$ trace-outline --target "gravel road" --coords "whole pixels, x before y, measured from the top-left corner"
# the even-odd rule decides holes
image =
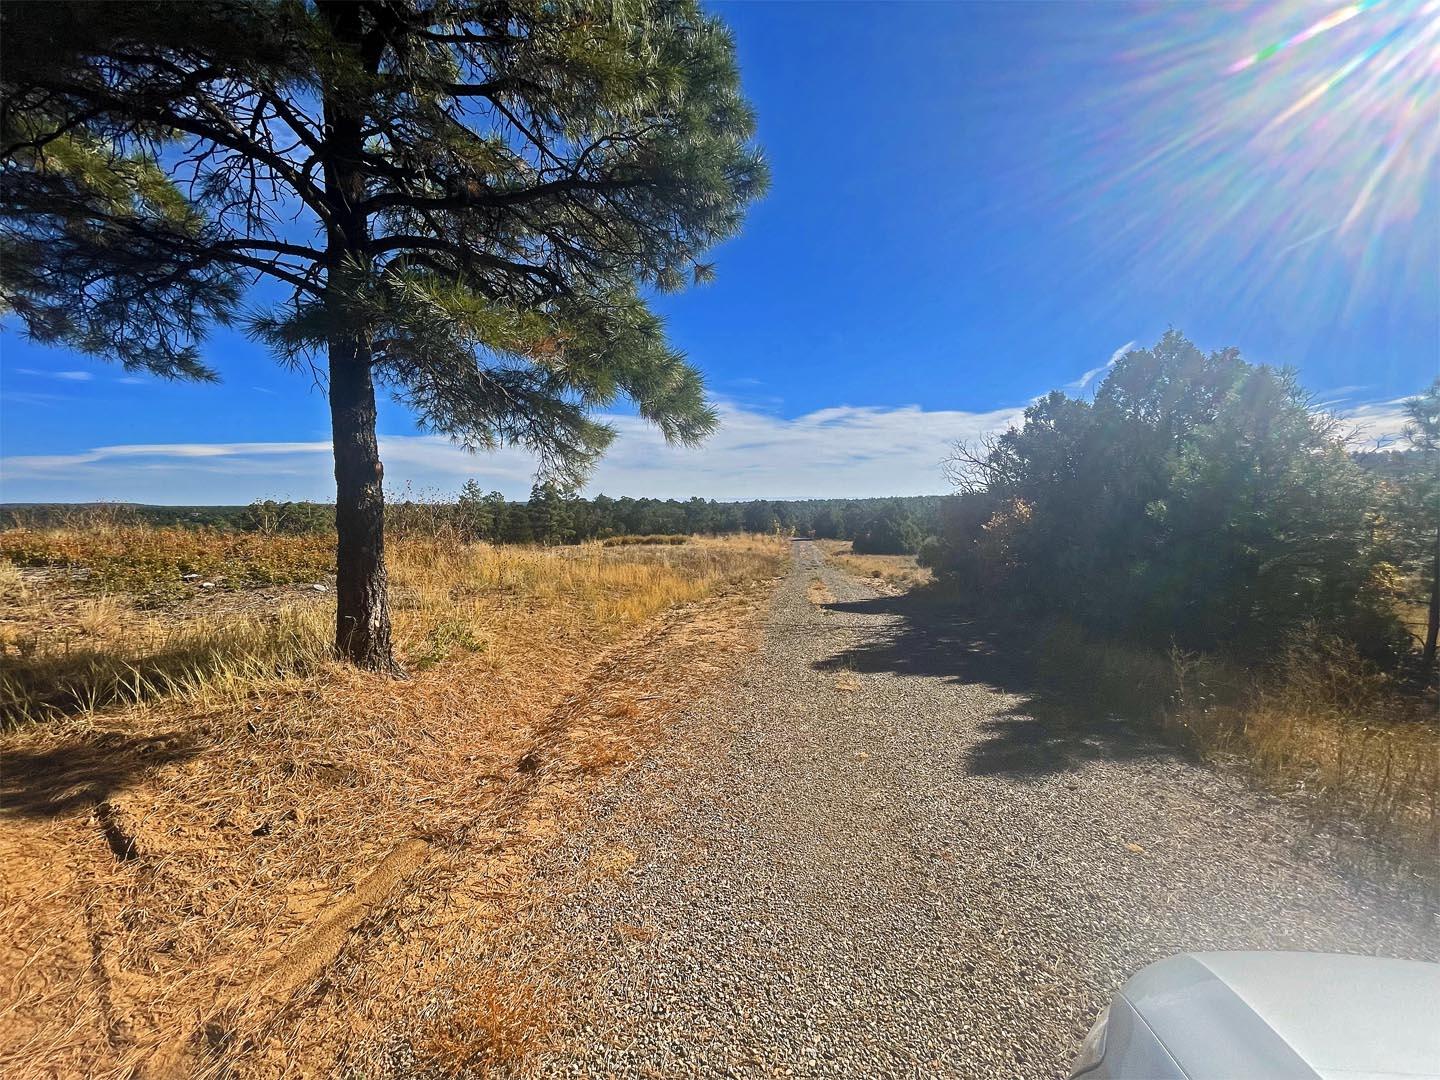
[[[1440,951],[1435,914],[1385,886],[1360,884],[1284,804],[1260,798],[1235,779],[1188,763],[1118,722],[1061,715],[963,624],[920,624],[894,599],[822,563],[814,544],[802,542],[775,599],[762,650],[736,688],[697,708],[680,740],[700,748],[683,761],[660,758],[636,770],[599,808],[610,839],[636,854],[631,872],[580,894],[561,921],[593,943],[582,980],[593,995],[590,1020],[532,1066],[548,1076],[636,1076],[1063,1077],[1076,1044],[1102,1000],[1132,972],[1154,959],[1186,949],[1297,948],[1435,958]]]

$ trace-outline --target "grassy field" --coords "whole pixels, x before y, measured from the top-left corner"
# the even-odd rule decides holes
[[[669,718],[733,666],[755,642],[761,606],[787,546],[769,537],[568,548],[500,548],[410,537],[393,544],[390,566],[397,647],[413,678],[396,683],[330,662],[326,645],[333,607],[328,548],[310,540],[116,526],[86,530],[15,530],[0,534],[4,716],[0,905],[0,1024],[7,1032],[0,1067],[5,1076],[117,1076],[166,1070],[269,1076],[346,1071],[344,1058],[384,1024],[407,1027],[442,1071],[520,1053],[548,990],[500,986],[486,959],[535,894],[529,858],[561,830],[587,790],[662,735]],[[459,984],[495,992],[494,1009],[524,1012],[504,1024],[475,1025],[470,997],[437,1014],[410,1015],[427,991]],[[611,872],[605,859],[575,875]]]

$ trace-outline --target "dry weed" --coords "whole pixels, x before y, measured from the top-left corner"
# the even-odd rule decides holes
[[[7,598],[24,599],[28,597],[28,592],[20,568],[8,559],[0,558],[0,595]]]
[[[98,638],[112,633],[118,628],[121,606],[120,602],[113,596],[103,594],[98,597],[81,601],[76,614],[76,624],[83,633]]]
[[[472,976],[459,1004],[417,1038],[423,1063],[446,1077],[477,1071],[482,1075],[493,1070],[516,1065],[543,1048],[552,1037],[563,1009],[553,986],[538,981],[533,974],[489,966]]]
[[[1276,666],[1257,671],[1219,656],[1157,651],[1091,638],[1073,624],[1057,620],[1039,638],[1038,657],[1042,675],[1070,699],[1136,718],[1158,721],[1196,751],[1240,765],[1266,786],[1300,795],[1316,820],[1342,833],[1360,834],[1378,843],[1435,884],[1440,884],[1435,854],[1440,848],[1440,728],[1435,723],[1435,701],[1362,660],[1352,644],[1298,636]]]
[[[836,603],[836,598],[821,577],[815,575],[807,586],[807,597],[811,603],[820,606]]]

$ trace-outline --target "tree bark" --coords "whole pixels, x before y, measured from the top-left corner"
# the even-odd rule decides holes
[[[399,674],[399,669],[393,658],[384,547],[383,471],[376,434],[376,403],[367,341],[359,334],[343,332],[331,338],[329,349],[329,392],[336,477],[337,579],[336,648],[338,655],[367,670]]]
[[[403,675],[393,657],[384,548],[383,472],[376,434],[376,411],[369,327],[340,324],[334,315],[329,337],[329,385],[336,484],[337,574],[336,654],[367,670]],[[324,105],[326,140],[324,160],[325,194],[333,216],[327,247],[327,288],[332,296],[347,284],[336,279],[347,266],[363,266],[368,256],[369,230],[367,216],[359,207],[366,194],[361,159],[363,148],[363,116],[327,95]],[[363,40],[360,4],[322,3],[320,7],[338,40],[359,50]],[[378,63],[378,55],[362,57],[371,71]],[[329,303],[331,313],[338,313],[338,304]]]

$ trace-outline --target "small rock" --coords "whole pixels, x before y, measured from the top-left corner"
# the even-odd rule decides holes
[[[211,581],[204,581],[199,584],[202,589],[212,589],[216,587],[215,582]]]
[[[200,575],[197,573],[189,573],[181,575],[181,580],[185,582],[191,582],[199,580]]]
[[[328,587],[326,585],[317,583],[310,586],[313,591],[322,592],[328,591]]]

